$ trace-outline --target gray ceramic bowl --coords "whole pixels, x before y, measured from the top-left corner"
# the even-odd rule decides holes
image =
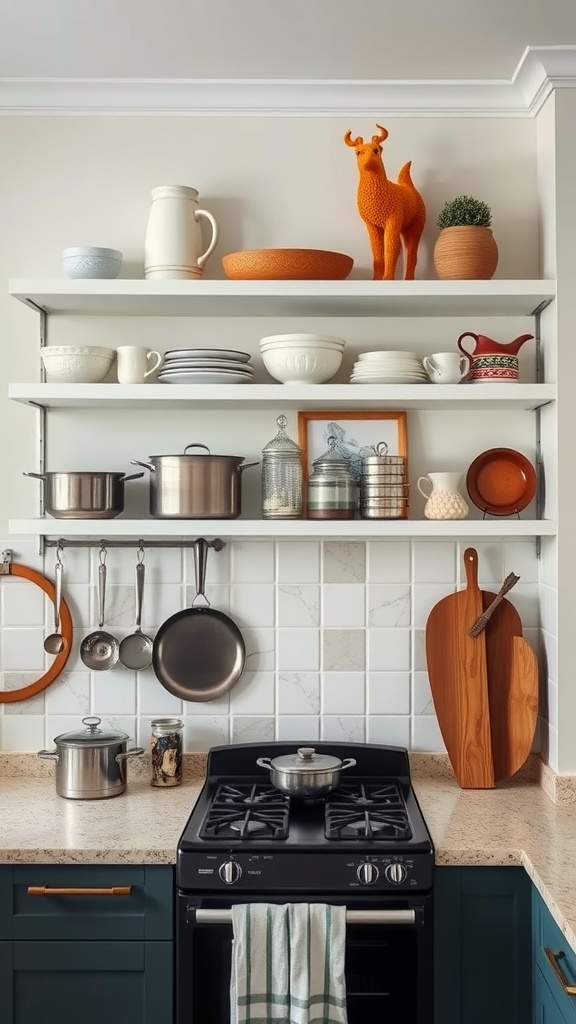
[[[84,246],[64,249],[62,255],[64,272],[68,277],[76,279],[116,279],[120,273],[123,255],[121,251],[109,248]]]

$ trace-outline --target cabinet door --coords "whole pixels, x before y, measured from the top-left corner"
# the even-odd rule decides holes
[[[2,987],[3,1024],[36,1024],[43,1020],[56,1021],[60,1024],[153,1024],[173,1024],[172,944],[168,942],[21,942],[13,943],[12,976],[7,988]]]
[[[534,1024],[567,1024],[566,1019],[561,1012],[544,977],[539,967],[535,964],[534,971],[534,1011],[533,1020]]]
[[[472,868],[437,868],[435,875],[435,1019],[442,1024],[523,1024],[531,1019],[531,965],[530,880],[522,868]]]

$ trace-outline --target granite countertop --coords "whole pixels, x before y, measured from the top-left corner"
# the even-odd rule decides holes
[[[55,794],[53,777],[44,771],[35,778],[24,772],[0,773],[0,864],[62,863],[111,864],[170,864],[175,862],[177,841],[202,786],[202,774],[197,769],[181,786],[166,790],[150,787],[147,774],[130,776],[127,792],[120,797],[95,801],[64,800]],[[524,866],[572,947],[576,951],[576,893],[570,881],[576,863],[576,805],[556,805],[535,781],[515,779],[493,791],[462,791],[453,778],[413,773],[414,787],[435,845],[437,865],[486,866]]]

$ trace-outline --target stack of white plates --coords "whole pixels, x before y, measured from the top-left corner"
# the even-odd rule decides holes
[[[253,381],[254,369],[248,364],[251,358],[249,354],[232,350],[214,349],[180,349],[167,352],[158,378],[160,382],[170,384],[226,384],[249,383]]]
[[[398,351],[372,351],[359,354],[358,360],[355,362],[351,377],[351,383],[374,384],[427,383],[428,379],[421,362],[414,352]]]

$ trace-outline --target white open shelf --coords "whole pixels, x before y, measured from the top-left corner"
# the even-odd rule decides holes
[[[200,536],[268,540],[276,538],[313,539],[362,539],[392,537],[399,539],[418,538],[442,539],[473,538],[477,539],[552,536],[557,532],[557,522],[549,520],[526,520],[511,517],[500,519],[445,521],[413,520],[354,520],[350,521],[310,520],[164,520],[160,519],[58,520],[51,518],[38,518],[9,521],[9,532],[13,535],[95,539],[134,538],[157,538],[174,539]]]
[[[232,409],[256,407],[266,409],[333,409],[359,406],[364,409],[439,409],[447,405],[452,410],[534,409],[556,399],[556,384],[548,384],[414,385],[284,385],[280,384],[196,385],[177,385],[63,384],[23,383],[9,385],[9,398],[21,403],[48,408],[208,408],[217,405]]]
[[[9,281],[10,294],[22,302],[52,314],[74,314],[144,316],[345,316],[349,317],[366,316],[514,316],[529,315],[552,300],[556,293],[555,281],[545,280],[440,281],[436,280],[394,281],[349,280],[343,281],[259,281],[197,280],[193,281],[93,280],[75,281],[64,278],[55,280],[19,279]]]

